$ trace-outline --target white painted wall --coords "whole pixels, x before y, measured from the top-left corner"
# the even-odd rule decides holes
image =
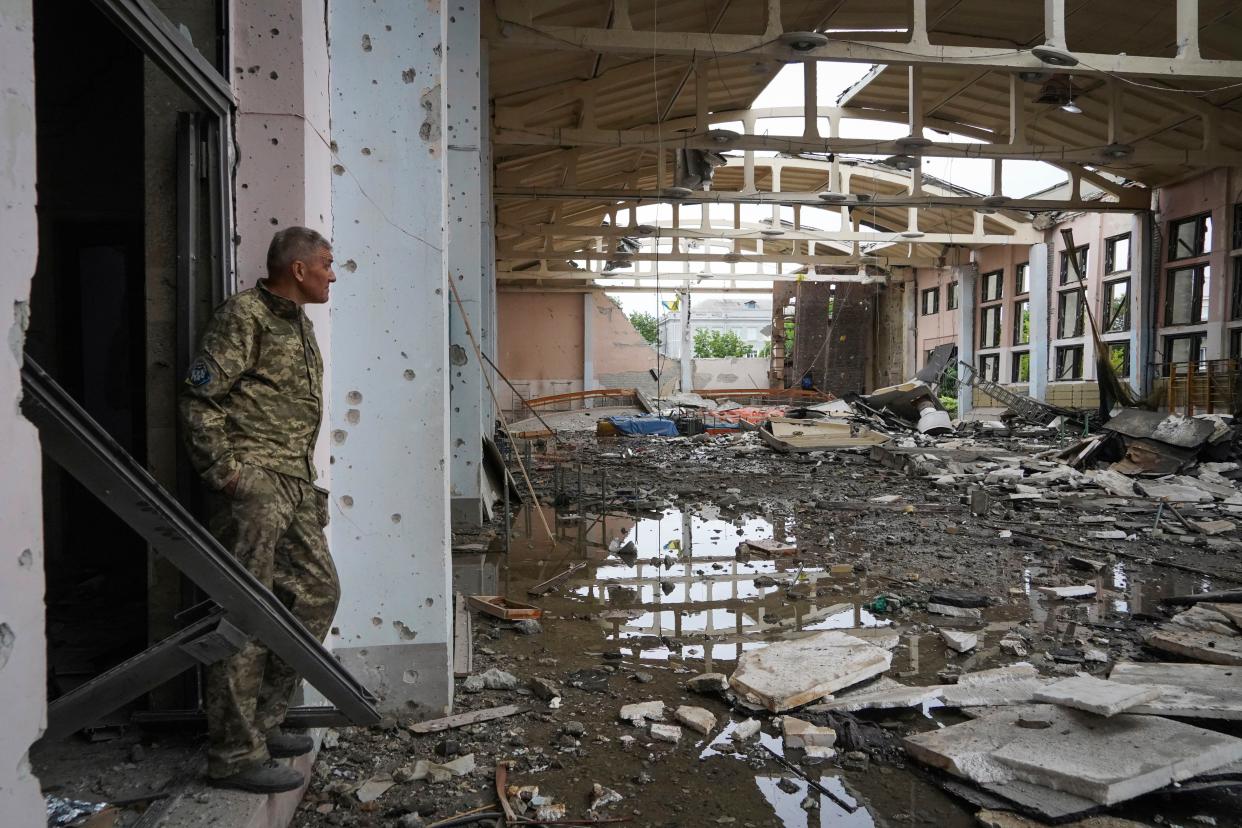
[[[35,105],[31,0],[8,0],[0,6],[0,175],[0,250],[5,251],[6,263],[0,270],[0,313],[3,320],[4,348],[0,356],[0,445],[4,445],[5,473],[0,476],[0,526],[4,526],[4,542],[0,555],[0,739],[0,814],[5,825],[34,826],[46,823],[40,786],[29,765],[28,750],[44,729],[46,712],[44,592],[40,452],[36,430],[19,412],[21,365],[31,279],[35,270],[37,247],[35,176]]]
[[[745,389],[769,387],[768,372],[770,368],[770,360],[766,358],[702,358],[693,360],[694,389]]]
[[[342,170],[332,176],[337,260],[353,260],[356,269],[342,273],[332,303],[333,410],[346,412],[333,426],[333,518],[330,537],[342,584],[342,601],[334,627],[333,648],[348,669],[380,696],[383,710],[422,717],[442,715],[452,707],[449,524],[448,293],[442,252],[445,209],[441,199],[444,158],[440,4],[380,0],[368,3],[331,3],[329,13],[333,137]]]

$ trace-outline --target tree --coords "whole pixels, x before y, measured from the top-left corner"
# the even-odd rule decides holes
[[[754,355],[754,351],[733,331],[705,330],[700,329],[694,333],[694,358],[703,358],[749,357]]]
[[[641,334],[645,341],[651,344],[656,344],[658,337],[658,323],[656,317],[651,314],[636,311],[629,314],[628,318],[635,329]]]

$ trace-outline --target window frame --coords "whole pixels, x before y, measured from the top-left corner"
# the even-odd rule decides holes
[[[1011,344],[1015,346],[1030,344],[1030,297],[1023,299],[1018,299],[1013,301],[1012,337]],[[1021,335],[1021,326],[1024,315],[1027,321],[1027,331],[1024,339]],[[1025,308],[1020,309],[1021,305]]]
[[[1207,212],[1168,221],[1167,228],[1167,261],[1171,263],[1189,260],[1209,255],[1212,251],[1212,212]],[[1177,248],[1179,241],[1179,228],[1192,223],[1196,226],[1195,238],[1203,245],[1203,249],[1198,249],[1188,255],[1177,256]]]
[[[1001,347],[1003,313],[1002,312],[1003,304],[996,303],[980,308],[979,317],[979,350]],[[985,340],[984,336],[988,329],[986,322],[987,316],[994,312],[995,316],[991,329],[993,341],[989,342]]]
[[[1083,367],[1085,350],[1083,344],[1059,345],[1055,353],[1055,371],[1056,381],[1081,381],[1084,377]],[[1065,355],[1074,355],[1071,371],[1075,374],[1071,376],[1062,376],[1063,359]]]
[[[1030,362],[1031,352],[1028,350],[1017,350],[1012,352],[1011,357],[1011,383],[1021,383],[1030,382]],[[1022,379],[1020,370],[1021,362],[1024,357],[1026,360],[1026,377]]]
[[[1000,354],[998,353],[978,354],[978,373],[981,378],[993,382],[999,382]],[[988,365],[990,365],[991,371],[988,370]]]
[[[1110,364],[1112,363],[1112,353],[1114,349],[1124,349],[1125,355],[1122,367],[1116,375],[1120,378],[1130,378],[1132,369],[1130,341],[1126,340],[1108,341],[1104,343],[1108,351],[1108,356]]]
[[[1004,268],[982,274],[980,278],[980,302],[985,303],[999,301],[1004,298],[1003,290],[1004,280]],[[996,291],[996,296],[988,296],[988,288],[990,280],[995,285]]]
[[[1030,262],[1023,262],[1016,265],[1015,270],[1015,279],[1014,283],[1015,297],[1021,296],[1030,292]]]
[[[1105,248],[1105,262],[1104,275],[1108,276],[1118,273],[1127,273],[1131,271],[1132,259],[1131,233],[1127,232],[1106,238],[1104,242]],[[1127,243],[1126,266],[1122,268],[1115,268],[1115,246],[1123,240]]]
[[[939,313],[940,291],[939,286],[928,288],[920,290],[920,316],[926,316],[936,315]],[[928,311],[928,299],[932,298],[932,309]]]
[[[1102,310],[1101,334],[1130,332],[1132,326],[1131,311],[1132,299],[1130,293],[1131,282],[1130,277],[1115,279],[1104,282],[1101,294]],[[1112,289],[1119,285],[1125,285],[1126,299],[1123,307],[1119,308],[1116,314],[1110,315]],[[1112,327],[1115,321],[1124,315],[1124,326],[1116,328]]]
[[[1068,263],[1069,250],[1060,250],[1059,286],[1080,284],[1076,277],[1070,282],[1071,269]],[[1089,278],[1090,244],[1085,244],[1074,247],[1073,253],[1081,259],[1080,263],[1084,282]]]
[[[1058,291],[1057,339],[1071,339],[1083,336],[1085,331],[1085,319],[1086,287],[1074,287]],[[1079,294],[1076,307],[1077,311],[1077,316],[1072,333],[1065,333],[1065,323],[1066,315],[1065,311],[1066,297],[1074,293]]]
[[[960,289],[958,281],[952,281],[946,287],[946,310],[957,310],[960,306]]]
[[[1164,323],[1166,327],[1171,327],[1202,324],[1206,322],[1209,314],[1204,305],[1204,289],[1210,278],[1210,262],[1197,263],[1165,268],[1164,301]],[[1191,271],[1192,286],[1190,307],[1196,316],[1188,321],[1175,321],[1173,317],[1174,309],[1172,298],[1174,294],[1173,283],[1175,274]]]
[[[1164,335],[1163,348],[1163,354],[1165,366],[1174,364],[1181,365],[1192,363],[1201,364],[1206,360],[1206,354],[1195,359],[1175,362],[1172,358],[1173,344],[1179,340],[1189,340],[1193,343],[1197,341],[1197,348],[1192,349],[1201,352],[1205,350],[1206,336],[1206,331],[1190,331],[1192,332],[1170,334]]]

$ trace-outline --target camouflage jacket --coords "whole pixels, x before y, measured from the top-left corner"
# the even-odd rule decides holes
[[[322,387],[323,365],[310,320],[296,303],[272,293],[260,282],[259,286],[237,293],[218,308],[203,336],[199,353],[192,363],[180,401],[180,413],[191,462],[210,487],[220,490],[246,465],[258,466],[314,483],[316,476],[313,453],[322,419]]]

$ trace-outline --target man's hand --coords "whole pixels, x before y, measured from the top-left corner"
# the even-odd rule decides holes
[[[223,494],[230,498],[234,497],[241,477],[241,470],[239,469],[225,485],[222,489]]]

